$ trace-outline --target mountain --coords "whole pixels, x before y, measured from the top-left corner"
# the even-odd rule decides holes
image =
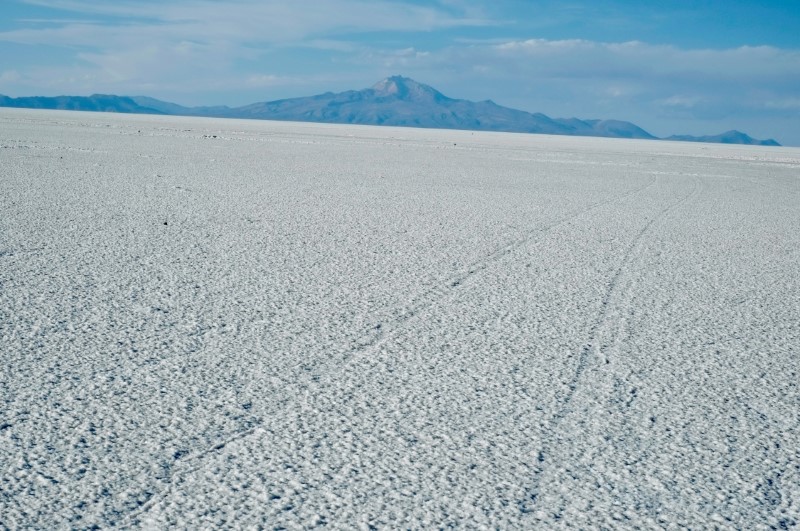
[[[766,146],[781,146],[775,139],[759,140],[755,139],[744,133],[733,130],[717,135],[705,136],[675,135],[665,138],[665,140],[670,140],[692,142],[703,142],[712,143],[733,144],[759,145]]]
[[[87,97],[60,96],[55,98],[36,97],[28,98],[11,98],[0,95],[0,106],[35,108],[235,118],[373,125],[512,132],[642,139],[657,139],[633,123],[616,120],[591,120],[551,118],[541,113],[531,113],[498,105],[490,100],[478,102],[449,98],[431,87],[402,76],[391,76],[366,89],[255,103],[239,107],[216,106],[210,107],[187,107],[143,96],[130,97],[105,95],[94,95]],[[773,140],[760,141],[738,132],[733,131],[719,135],[706,137],[674,136],[667,140],[678,140],[766,145],[780,145]]]
[[[229,117],[232,110],[229,106],[188,107],[182,106],[174,103],[166,102],[153,98],[144,96],[136,96],[130,98],[134,103],[142,107],[155,109],[161,113],[169,115],[198,116]]]
[[[70,110],[104,112],[132,113],[141,114],[167,114],[155,108],[137,104],[131,97],[97,94],[86,97],[75,96],[41,97],[29,97],[11,98],[0,94],[0,107],[9,107],[43,109]]]
[[[383,80],[368,89],[259,103],[232,109],[231,117],[354,124],[405,126],[431,128],[457,129],[593,136],[598,136],[653,139],[652,135],[628,122],[571,119],[567,120],[553,119],[539,113],[535,114],[500,106],[489,100],[478,102],[449,98],[431,87],[401,76],[394,76]]]

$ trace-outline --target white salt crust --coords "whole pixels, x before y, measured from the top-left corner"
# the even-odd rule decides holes
[[[511,134],[1,109],[0,125],[0,528],[76,529],[91,528],[412,528],[789,528],[800,523],[800,150]]]

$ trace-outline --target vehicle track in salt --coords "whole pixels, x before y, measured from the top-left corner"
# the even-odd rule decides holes
[[[322,376],[334,377],[354,362],[377,349],[405,328],[424,310],[444,301],[453,296],[474,277],[480,274],[493,264],[522,246],[537,241],[537,237],[542,237],[561,226],[612,203],[618,202],[643,191],[657,183],[659,175],[654,173],[646,183],[612,198],[599,201],[543,226],[526,231],[524,235],[505,244],[467,266],[457,275],[450,277],[447,281],[422,292],[417,302],[399,309],[397,317],[388,322],[380,322],[371,329],[372,337],[356,345],[343,357],[328,362],[295,384],[295,388],[324,388],[320,381]],[[173,461],[168,478],[164,482],[164,490],[159,493],[154,493],[132,512],[115,525],[129,525],[139,523],[138,517],[147,513],[156,503],[170,496],[176,480],[182,475],[199,470],[204,459],[222,450],[229,445],[246,439],[257,434],[264,423],[264,418],[259,418],[247,429],[233,434],[210,447],[188,455],[183,455]],[[291,397],[281,402],[284,406],[298,399],[299,393],[294,392]]]
[[[528,488],[526,497],[517,503],[522,513],[530,513],[538,508],[537,501],[540,496],[542,487],[541,483],[543,474],[551,463],[552,449],[564,419],[573,412],[571,405],[577,391],[585,382],[584,376],[592,359],[600,358],[604,349],[598,342],[602,330],[611,324],[608,319],[609,309],[614,303],[615,298],[624,297],[630,288],[620,291],[620,285],[630,265],[641,251],[645,235],[651,231],[652,227],[678,208],[692,199],[699,193],[701,186],[700,177],[694,177],[694,186],[690,192],[661,210],[647,221],[635,236],[624,252],[621,262],[609,282],[601,300],[600,311],[589,330],[588,339],[581,349],[576,368],[567,386],[567,391],[558,408],[544,431],[545,436],[536,455],[537,464],[535,468],[532,486]]]

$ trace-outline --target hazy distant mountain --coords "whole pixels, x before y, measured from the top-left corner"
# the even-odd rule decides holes
[[[155,109],[164,114],[173,115],[198,116],[230,117],[233,110],[229,106],[187,107],[178,104],[162,101],[157,99],[144,96],[136,96],[130,98],[133,102],[142,107]]]
[[[147,114],[167,114],[155,108],[139,105],[131,97],[97,94],[86,97],[78,96],[38,97],[27,97],[11,98],[0,94],[0,107],[69,110]]]
[[[723,144],[740,144],[770,146],[781,146],[775,139],[759,140],[755,139],[744,133],[734,130],[717,135],[706,136],[674,135],[664,139],[669,140],[693,142],[722,143]]]
[[[554,119],[540,113],[530,113],[498,105],[489,100],[478,102],[449,98],[431,87],[401,76],[392,76],[381,81],[370,88],[258,103],[233,108],[225,106],[205,107],[187,107],[143,96],[129,97],[98,95],[87,97],[62,96],[54,98],[10,98],[0,95],[0,106],[135,113],[197,116],[395,126],[552,134],[562,135],[649,139],[657,139],[636,125],[626,121],[608,120]],[[738,132],[732,131],[711,137],[672,136],[668,140],[678,140],[766,145],[780,145],[773,140],[760,141]]]
[[[535,114],[500,106],[491,101],[475,102],[449,98],[431,87],[400,76],[394,76],[383,80],[368,89],[259,103],[232,109],[232,117],[353,124],[406,126],[436,128],[595,136],[653,139],[652,135],[631,123],[593,120],[589,121],[553,119],[539,113]]]

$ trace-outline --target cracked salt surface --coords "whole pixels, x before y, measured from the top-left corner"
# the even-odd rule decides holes
[[[1,110],[0,121],[0,528],[102,528],[331,527],[666,528],[790,528],[800,524],[800,310],[800,150],[790,149],[286,123],[11,110]]]

